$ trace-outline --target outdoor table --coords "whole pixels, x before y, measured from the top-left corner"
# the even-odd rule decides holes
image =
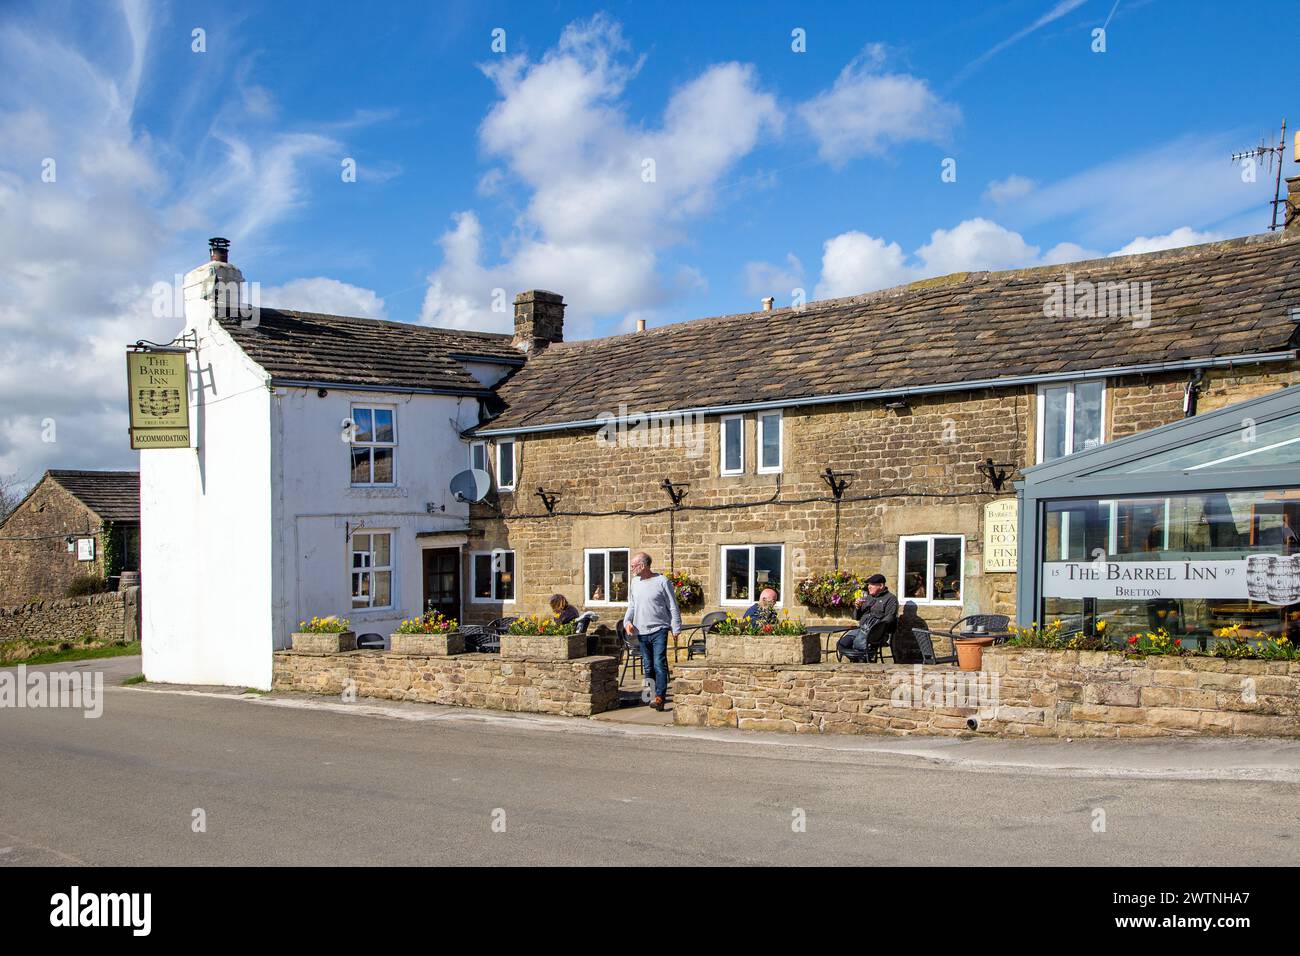
[[[807,632],[819,635],[825,635],[826,638],[823,643],[822,654],[823,659],[828,659],[833,651],[832,639],[835,635],[856,629],[858,625],[856,622],[850,624],[808,625]]]
[[[999,644],[1004,642],[1014,635],[1012,631],[994,631],[988,630],[978,631],[971,629],[965,629],[956,636],[960,639],[974,639],[988,637],[993,639],[993,644]]]

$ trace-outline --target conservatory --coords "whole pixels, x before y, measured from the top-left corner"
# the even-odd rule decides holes
[[[1229,627],[1254,640],[1282,636],[1300,642],[1300,389],[1299,385],[1026,469],[1017,487],[1021,496],[1017,619],[1022,623],[1062,620],[1066,629],[1123,640],[1125,635],[1162,629],[1186,647],[1206,649]]]

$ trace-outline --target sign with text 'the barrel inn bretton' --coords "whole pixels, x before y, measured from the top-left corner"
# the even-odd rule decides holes
[[[132,351],[127,354],[129,421],[132,449],[190,448],[189,417],[188,413],[189,393],[187,354],[184,350],[167,351]]]

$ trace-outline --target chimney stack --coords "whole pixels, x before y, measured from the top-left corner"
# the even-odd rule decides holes
[[[762,299],[762,310],[766,312],[772,310],[774,303],[774,297],[769,296]]]
[[[512,346],[526,352],[537,352],[552,344],[562,342],[565,305],[562,295],[542,290],[531,290],[519,293],[515,298],[514,333]]]
[[[1287,195],[1284,201],[1284,234],[1294,235],[1300,232],[1300,176],[1286,178],[1287,190]],[[1296,148],[1300,149],[1300,143]]]
[[[257,312],[254,302],[244,302],[244,277],[238,268],[229,263],[229,239],[213,236],[209,241],[209,260],[186,274],[183,285],[184,308],[187,328],[194,329],[205,328],[215,319],[238,319],[242,321],[251,316],[256,320]]]

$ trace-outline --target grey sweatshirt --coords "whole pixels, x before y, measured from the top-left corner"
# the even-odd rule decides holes
[[[664,575],[655,574],[645,579],[635,576],[631,578],[625,624],[632,624],[639,636],[667,628],[673,633],[680,633],[683,624],[671,583]]]

